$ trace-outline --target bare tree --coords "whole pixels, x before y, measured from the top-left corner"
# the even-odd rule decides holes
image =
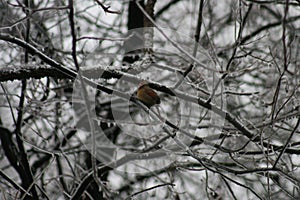
[[[0,81],[1,87],[0,106],[0,177],[1,199],[299,199],[300,91],[300,33],[300,0],[278,0],[274,1],[244,0],[211,1],[181,0],[160,1],[152,0],[131,1],[93,0],[89,1],[19,0],[13,1],[0,1]],[[159,105],[146,104],[136,94],[140,83],[147,80],[152,95],[156,92],[160,98]]]

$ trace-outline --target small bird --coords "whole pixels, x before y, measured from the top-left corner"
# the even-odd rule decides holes
[[[137,92],[137,99],[144,103],[148,108],[149,108],[156,104],[160,104],[160,98],[155,91],[151,88],[150,87],[147,81],[142,81],[139,85]]]

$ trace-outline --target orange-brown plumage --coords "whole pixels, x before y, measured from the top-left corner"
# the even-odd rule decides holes
[[[156,104],[160,104],[160,99],[156,92],[151,88],[149,86],[148,82],[144,81],[142,82],[141,82],[138,88],[137,93],[137,98],[142,102],[149,108],[154,105]]]

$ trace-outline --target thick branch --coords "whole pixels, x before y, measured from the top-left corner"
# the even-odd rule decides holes
[[[44,65],[39,66],[33,65],[22,65],[24,66],[16,65],[18,66],[1,67],[0,70],[0,82],[10,81],[26,79],[34,78],[39,79],[45,77],[49,77],[66,79],[70,77],[65,74],[61,73],[57,70],[54,68]]]

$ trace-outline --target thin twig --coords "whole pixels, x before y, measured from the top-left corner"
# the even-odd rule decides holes
[[[84,99],[87,116],[92,137],[91,138],[92,145],[91,160],[93,172],[93,176],[95,181],[103,190],[104,191],[105,189],[101,183],[98,178],[98,170],[96,166],[96,146],[95,141],[96,143],[95,132],[95,128],[93,119],[87,91],[85,87],[86,85],[82,76],[82,73],[79,66],[76,53],[76,35],[75,31],[74,14],[74,9],[73,0],[69,0],[69,11],[70,9],[69,17],[72,39],[72,55],[76,69],[77,69],[82,91],[82,96]]]
[[[148,188],[143,190],[135,193],[127,197],[126,200],[129,199],[130,199],[135,196],[142,193],[147,192],[147,191],[155,189],[159,187],[168,186],[175,186],[175,184],[171,183],[163,183],[165,184],[161,184]]]
[[[95,0],[98,5],[100,5],[103,10],[108,13],[115,14],[121,14],[121,12],[119,11],[115,11],[109,10],[110,6],[106,6],[102,4],[104,3],[102,3],[98,0]]]
[[[201,28],[203,15],[203,8],[204,0],[201,0],[199,6],[198,16],[197,25],[195,32],[195,42],[193,52],[193,57],[196,57],[198,49],[200,36],[201,32]],[[191,63],[189,67],[188,67],[181,77],[177,82],[174,87],[175,88],[176,88],[181,85],[181,84],[188,74],[192,71],[194,67],[194,63]]]
[[[276,168],[276,166],[283,154],[287,148],[287,147],[291,140],[294,134],[297,130],[298,127],[300,123],[300,118],[298,118],[297,123],[294,128],[286,142],[286,143],[283,148],[276,160],[273,166],[273,168]]]
[[[201,62],[196,58],[188,52],[185,50],[179,45],[166,35],[166,34],[163,30],[163,29],[158,26],[152,18],[151,18],[140,4],[141,3],[137,2],[136,3],[145,16],[148,18],[157,29],[170,43],[182,53],[187,56],[187,57],[195,62],[200,66],[205,69],[209,70],[210,71],[218,72],[220,71],[212,68],[207,67],[206,64],[205,64]]]
[[[242,33],[244,29],[245,25],[247,21],[247,19],[252,8],[252,4],[250,4],[248,9],[240,25],[240,27],[234,48],[231,56],[228,62],[227,61],[226,70],[226,74],[225,72],[219,80],[218,78],[218,81],[214,88],[213,89],[211,95],[207,101],[207,103],[210,103],[212,100],[214,96],[217,89],[222,81],[226,78],[229,73],[229,69],[231,65],[231,64],[235,58],[235,57],[237,50],[241,43],[240,43],[242,35]]]

